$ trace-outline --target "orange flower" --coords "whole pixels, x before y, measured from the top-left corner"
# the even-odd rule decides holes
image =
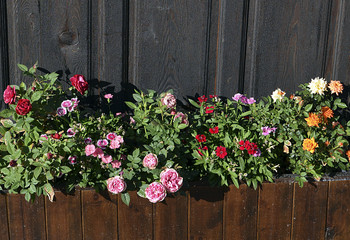
[[[307,121],[307,125],[311,127],[314,126],[320,127],[319,126],[318,124],[322,122],[321,121],[319,117],[314,113],[309,113],[309,117],[304,119]]]
[[[325,143],[326,146],[328,147],[330,144],[331,143],[327,140]]]
[[[326,106],[324,107],[322,107],[321,110],[324,121],[326,123],[328,122],[327,119],[332,118],[334,115],[333,110]]]
[[[339,82],[341,81],[337,81],[331,80],[331,81],[328,86],[328,87],[331,91],[331,93],[335,93],[338,96],[339,93],[342,93],[343,89],[343,85]]]
[[[310,138],[312,139],[304,139],[303,144],[303,150],[306,150],[312,153],[314,153],[316,147],[317,149],[318,145],[317,143],[316,143],[314,138]]]
[[[349,149],[346,153],[347,156],[350,163],[350,151]]]

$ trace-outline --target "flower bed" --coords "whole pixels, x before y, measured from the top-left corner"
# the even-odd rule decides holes
[[[152,203],[157,203],[175,195],[192,181],[208,182],[215,186],[229,186],[232,182],[237,188],[243,183],[256,189],[266,181],[272,182],[280,174],[293,173],[300,187],[310,178],[319,181],[323,175],[349,170],[349,156],[347,136],[350,132],[345,117],[346,104],[341,101],[343,86],[339,81],[327,81],[321,78],[312,79],[310,83],[301,85],[302,90],[287,98],[281,88],[259,102],[238,92],[230,99],[224,99],[214,95],[189,98],[186,106],[180,111],[175,97],[171,91],[159,94],[151,90],[146,94],[140,91],[135,91],[133,102],[124,102],[129,108],[125,113],[114,113],[110,111],[94,111],[84,102],[89,86],[84,76],[77,74],[70,78],[71,87],[64,92],[56,73],[38,75],[36,65],[30,68],[18,65],[25,75],[34,79],[31,85],[8,86],[4,93],[4,101],[10,107],[0,112],[1,121],[0,132],[2,136],[0,147],[0,187],[12,193],[22,193],[27,201],[43,194],[52,202],[55,196],[53,186],[68,192],[78,186],[83,188],[92,187],[99,191],[107,188],[111,193],[120,195],[120,199],[128,205],[130,201],[130,192],[137,191],[137,195],[147,199]],[[112,93],[102,93],[101,104],[109,108],[113,97]]]

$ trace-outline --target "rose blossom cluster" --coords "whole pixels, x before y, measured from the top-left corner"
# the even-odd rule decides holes
[[[160,183],[158,182],[154,182],[149,185],[145,190],[145,194],[149,201],[153,203],[156,203],[164,200],[167,194],[167,192],[172,193],[174,193],[178,191],[181,187],[183,183],[183,178],[179,176],[179,175],[175,169],[168,168],[164,170],[163,170],[160,175]]]
[[[176,107],[176,100],[175,96],[170,93],[166,93],[164,97],[161,100],[162,105],[164,105],[168,108],[172,109]]]
[[[150,153],[146,155],[143,160],[143,166],[147,168],[153,170],[151,169],[155,169],[158,164],[158,159],[156,155],[152,153]]]
[[[183,124],[184,124],[188,125],[189,123],[187,114],[181,113],[183,112],[179,112],[175,115],[174,119],[178,119],[178,118],[180,119],[180,123]]]
[[[107,188],[111,193],[116,194],[120,193],[126,190],[127,186],[126,182],[124,181],[122,177],[118,176],[114,176],[116,177],[109,178],[107,181]]]
[[[239,149],[243,151],[243,150],[247,150],[248,154],[253,155],[255,157],[259,157],[261,154],[261,152],[259,148],[258,148],[256,143],[250,142],[247,140],[245,141],[241,140],[240,142],[239,140],[239,145],[240,145]]]
[[[244,104],[252,104],[256,102],[256,101],[253,97],[249,98],[248,99],[245,95],[238,93],[236,94],[232,97],[233,100],[238,102],[239,101]]]
[[[261,128],[262,132],[263,135],[266,136],[270,134],[270,133],[274,133],[277,129],[278,128],[274,127],[271,128],[267,126]]]
[[[32,106],[30,100],[26,99],[19,99],[16,107],[15,110],[18,115],[26,115],[32,110]],[[15,87],[7,86],[7,87],[4,92],[3,95],[4,102],[7,104],[14,104],[16,101],[16,94]]]
[[[57,115],[59,116],[63,116],[67,114],[68,112],[72,112],[78,107],[79,101],[77,98],[73,98],[70,100],[66,100],[62,101],[61,106],[57,108]]]
[[[84,76],[79,74],[77,74],[70,78],[71,83],[83,96],[88,89],[88,82],[86,81]]]

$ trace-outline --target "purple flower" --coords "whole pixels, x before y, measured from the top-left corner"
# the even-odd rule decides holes
[[[246,104],[248,104],[248,98],[246,96],[242,95],[240,99],[241,103]]]
[[[248,99],[247,102],[248,104],[252,104],[256,102],[256,100],[252,97]]]
[[[69,128],[67,131],[67,136],[70,137],[74,137],[76,133],[73,128]]]
[[[92,144],[92,139],[90,137],[86,137],[88,138],[85,138],[84,142],[87,146],[88,145]]]
[[[239,101],[241,97],[242,96],[244,96],[242,94],[238,93],[234,95],[235,96],[231,98],[235,101]]]
[[[255,157],[260,157],[261,153],[260,149],[257,149],[253,155]]]
[[[70,100],[66,100],[61,103],[61,107],[65,108],[69,108],[69,107],[73,106],[73,102]]]
[[[97,141],[97,145],[103,149],[107,146],[109,142],[108,141],[107,139],[100,139]]]
[[[67,114],[67,112],[66,108],[62,107],[58,107],[60,108],[57,108],[57,115],[59,116],[63,116]]]
[[[269,127],[267,126],[261,128],[262,130],[262,134],[265,136],[269,135],[269,134],[271,131]]]

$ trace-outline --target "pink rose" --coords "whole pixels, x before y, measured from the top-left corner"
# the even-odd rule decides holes
[[[168,107],[166,108],[174,108],[176,105],[176,100],[175,96],[170,93],[166,93],[166,95],[161,99],[161,103],[166,106]]]
[[[156,155],[152,153],[151,153],[147,155],[146,155],[143,160],[143,166],[148,168],[151,169],[155,169],[158,163],[158,159]]]
[[[103,150],[100,148],[96,148],[94,153],[91,154],[95,157],[102,158],[104,155]]]
[[[70,78],[71,83],[83,96],[85,92],[86,91],[88,90],[88,84],[83,75],[81,75],[77,74]]]
[[[111,162],[112,162],[112,156],[108,155],[103,155],[102,158],[102,162],[106,163],[107,164]]]
[[[168,192],[173,193],[178,191],[181,187],[183,183],[183,178],[179,176],[176,170],[168,168],[168,169],[162,171],[160,175],[161,181],[161,182],[164,186]]]
[[[117,194],[122,192],[126,190],[127,186],[126,182],[119,176],[114,176],[116,177],[110,178],[107,181],[107,189],[112,193]]]
[[[7,86],[7,88],[5,90],[3,94],[4,102],[7,104],[14,104],[16,100],[16,94],[15,87],[11,88],[13,87]]]
[[[120,148],[121,144],[124,143],[123,137],[118,135],[112,140],[111,139],[110,146],[109,145],[110,149],[115,149]]]
[[[112,167],[113,168],[120,168],[121,164],[121,162],[116,160],[112,162],[111,161]]]
[[[155,203],[159,202],[164,200],[167,194],[166,195],[166,190],[164,186],[161,183],[157,182],[152,182],[145,190],[145,194],[147,198],[148,198],[150,202]]]
[[[183,124],[189,125],[187,124],[189,124],[188,120],[188,116],[185,114],[181,112],[179,112],[175,115],[174,119],[180,118],[178,119],[180,119],[180,123]]]
[[[96,149],[94,145],[90,144],[89,146],[88,144],[85,148],[86,157],[87,156],[92,155],[95,151]]]

